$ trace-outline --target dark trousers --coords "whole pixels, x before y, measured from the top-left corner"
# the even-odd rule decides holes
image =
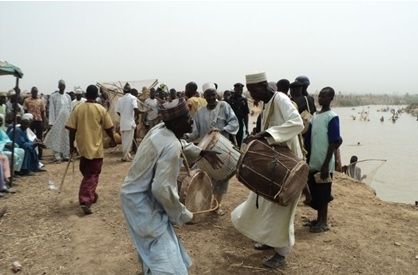
[[[244,120],[242,119],[238,119],[239,123],[239,129],[236,135],[236,137],[238,148],[240,148],[243,140],[244,130],[245,125],[244,124]]]
[[[103,162],[103,158],[97,159],[89,159],[82,157],[80,159],[80,164],[79,169],[83,176],[82,183],[81,181],[79,192],[79,201],[80,205],[83,204],[89,206],[97,201],[98,196],[96,190],[98,184],[99,176],[100,175]]]
[[[43,132],[44,128],[43,123],[42,121],[32,121],[30,129],[35,133],[36,137],[40,140],[43,140]],[[41,159],[42,159],[42,147],[41,149],[38,145],[38,158]]]

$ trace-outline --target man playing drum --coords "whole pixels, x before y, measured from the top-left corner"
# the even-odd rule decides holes
[[[239,123],[237,118],[230,105],[223,101],[217,101],[217,92],[214,84],[207,83],[203,85],[204,97],[207,102],[207,106],[199,109],[195,115],[194,120],[195,123],[192,134],[186,135],[186,140],[195,142],[198,141],[213,130],[219,131],[223,135],[229,139],[229,135],[236,135],[239,129]],[[227,191],[229,180],[216,180],[212,178],[213,189],[214,196],[219,204],[218,214],[223,216],[224,212],[221,207],[221,202],[224,195]]]
[[[262,264],[270,268],[277,268],[285,265],[285,258],[289,253],[295,241],[294,234],[294,217],[299,196],[288,204],[288,206],[282,206],[278,204],[257,196],[254,192],[250,192],[248,199],[237,207],[231,214],[232,222],[236,229],[254,241],[258,242],[255,247],[257,249],[274,249],[275,253],[272,257]],[[265,105],[262,115],[261,128],[261,132],[249,138],[266,139],[270,145],[285,143],[295,155],[302,158],[302,152],[299,144],[297,135],[303,130],[303,122],[296,108],[284,93],[275,92],[269,87],[265,73],[260,73],[256,74],[251,74],[246,76],[247,89],[255,101],[263,101]]]
[[[187,274],[192,261],[174,232],[173,224],[181,225],[192,220],[193,214],[180,202],[177,187],[177,179],[182,161],[180,157],[182,152],[192,160],[200,156],[204,157],[215,168],[219,168],[222,163],[215,152],[202,150],[192,144],[179,139],[186,133],[191,132],[192,122],[186,103],[183,99],[177,99],[163,105],[167,109],[160,109],[159,113],[164,123],[158,124],[149,131],[139,146],[131,167],[121,189],[120,195],[122,207],[132,240],[142,261],[144,274]]]

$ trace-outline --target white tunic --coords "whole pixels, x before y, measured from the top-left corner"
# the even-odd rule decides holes
[[[137,98],[132,95],[133,94],[127,93],[122,96],[122,97],[118,99],[116,110],[120,115],[120,130],[123,131],[128,131],[134,129],[135,129],[136,125],[135,120],[135,114],[134,109],[138,109],[138,105]]]
[[[294,217],[298,199],[296,199],[286,207],[280,205],[269,201],[260,196],[258,198],[259,208],[256,207],[257,196],[254,192],[250,192],[248,199],[233,210],[231,214],[232,222],[236,229],[243,234],[254,241],[278,248],[287,247],[294,245]],[[274,97],[266,104],[264,109],[261,130],[265,130],[272,136],[267,139],[270,144],[277,144],[285,142],[296,155],[302,158],[302,152],[299,144],[297,135],[303,130],[303,122],[297,110],[287,96],[280,92],[276,92]]]

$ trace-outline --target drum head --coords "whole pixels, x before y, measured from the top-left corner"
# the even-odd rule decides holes
[[[193,212],[206,210],[210,209],[212,200],[212,185],[210,177],[203,171],[199,170],[194,170],[191,177],[188,186],[186,191],[185,189],[185,197],[184,204],[189,211]]]
[[[202,140],[199,142],[198,147],[204,150],[209,150],[213,148],[213,147],[216,143],[218,139],[218,135],[220,135],[220,133],[214,131],[214,132],[208,134],[204,136]]]

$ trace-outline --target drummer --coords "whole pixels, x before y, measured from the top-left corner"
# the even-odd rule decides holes
[[[239,123],[237,118],[230,105],[226,101],[217,101],[217,91],[215,85],[211,83],[207,83],[203,85],[204,97],[207,102],[207,106],[199,109],[194,118],[194,125],[192,134],[186,134],[186,139],[189,141],[197,142],[213,130],[219,131],[223,135],[229,139],[231,135],[235,136],[239,129]],[[214,197],[219,203],[219,207],[217,213],[219,215],[224,215],[224,211],[221,207],[221,202],[224,195],[226,194],[228,186],[228,180],[220,181],[212,179]]]
[[[187,274],[191,263],[190,259],[174,231],[173,224],[181,225],[192,220],[193,215],[179,200],[176,180],[178,176],[181,151],[189,158],[194,159],[200,156],[204,157],[214,168],[218,168],[222,163],[215,152],[203,150],[192,144],[179,140],[184,134],[191,131],[192,121],[186,103],[183,99],[176,99],[171,102],[163,104],[165,108],[158,110],[163,122],[152,127],[139,146],[131,167],[120,191],[120,195],[122,207],[132,240],[142,261],[144,274]]]
[[[270,268],[277,268],[285,265],[285,258],[289,253],[295,241],[294,232],[294,218],[299,197],[290,202],[288,206],[282,206],[258,196],[254,192],[250,192],[248,199],[237,207],[231,214],[232,222],[235,228],[240,232],[249,238],[257,242],[254,248],[261,250],[270,249],[274,250],[274,255],[262,264]],[[286,144],[298,157],[302,158],[302,152],[298,140],[298,135],[303,129],[303,121],[296,108],[292,103],[288,96],[283,93],[274,91],[269,87],[265,73],[260,73],[256,74],[251,74],[246,76],[247,87],[253,99],[259,101],[263,101],[265,105],[262,115],[261,128],[261,132],[251,137],[258,139],[266,139],[269,144]]]

